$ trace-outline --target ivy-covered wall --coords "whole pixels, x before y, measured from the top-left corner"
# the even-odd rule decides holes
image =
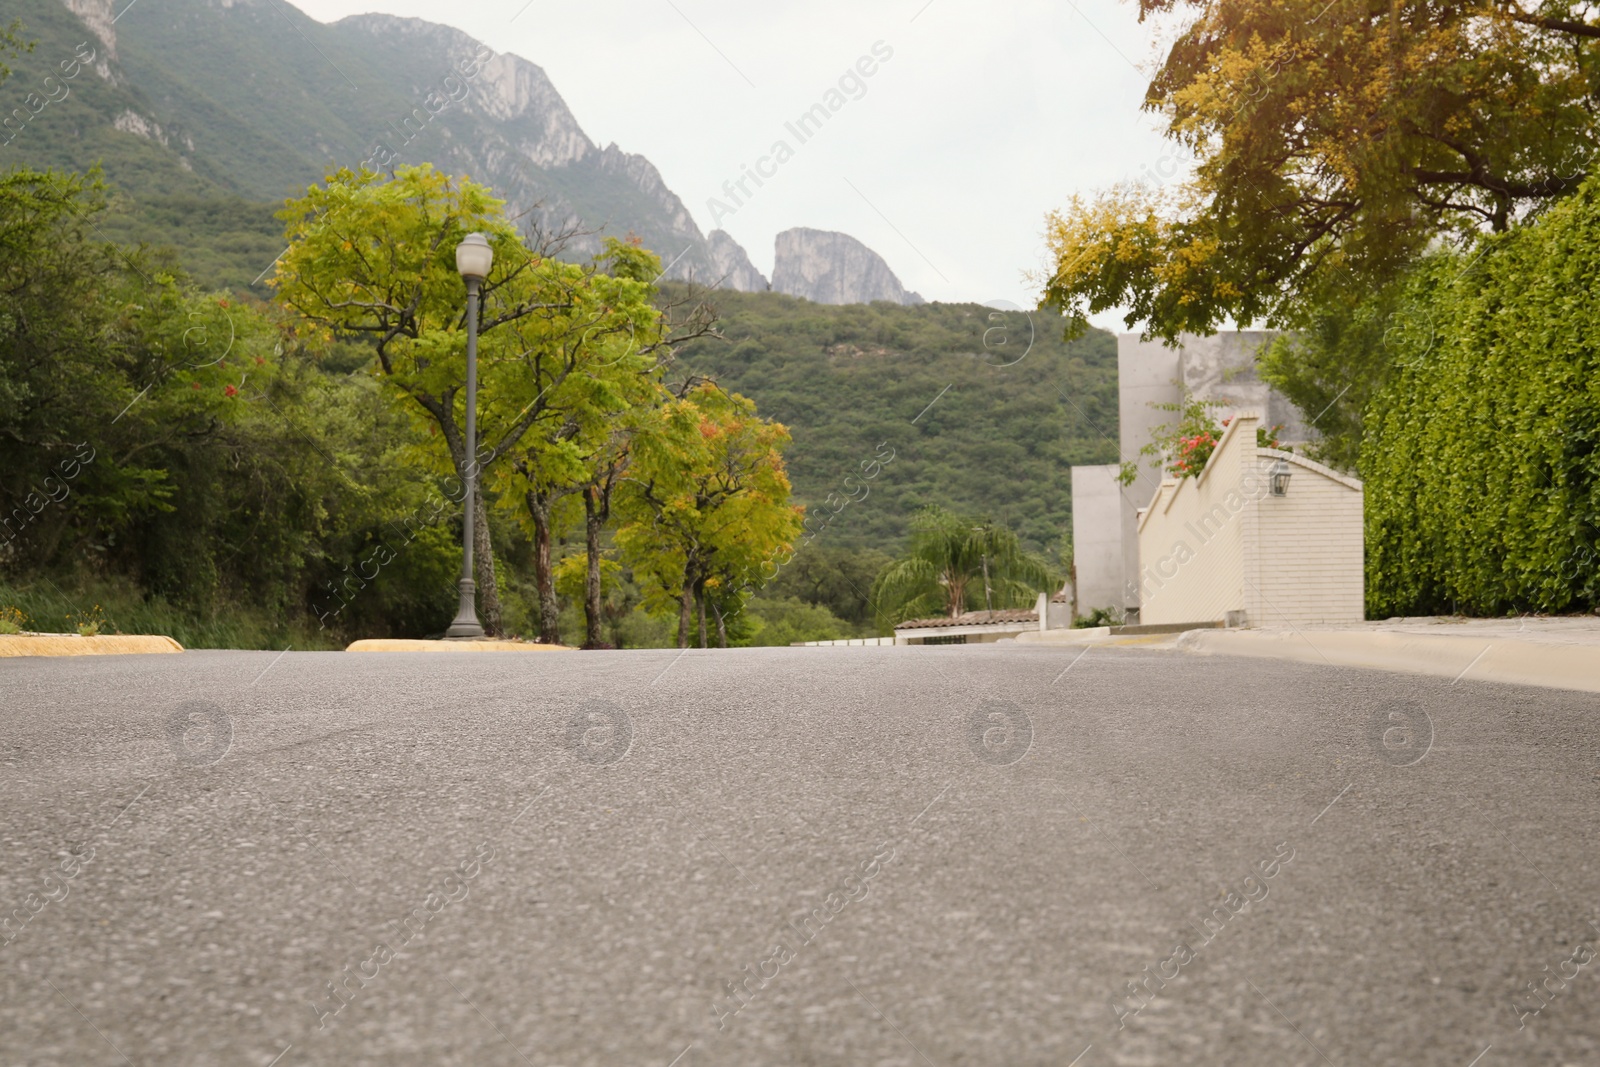
[[[1368,411],[1360,466],[1366,485],[1367,605],[1370,617],[1457,611],[1473,614],[1594,610],[1600,603],[1600,250],[1600,184],[1594,180],[1535,223],[1487,240],[1474,254],[1433,257],[1418,274],[1384,338],[1396,358],[1394,372]]]

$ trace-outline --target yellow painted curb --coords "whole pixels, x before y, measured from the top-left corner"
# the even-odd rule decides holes
[[[363,639],[352,643],[346,648],[347,652],[510,652],[527,651],[531,652],[572,651],[571,647],[520,641],[484,640],[421,640],[399,639]]]
[[[157,635],[105,635],[86,637],[74,634],[20,634],[16,635],[0,635],[0,657],[98,655],[176,653],[184,651],[181,645],[170,637]]]

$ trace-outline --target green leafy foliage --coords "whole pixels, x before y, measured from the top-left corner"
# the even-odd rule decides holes
[[[1046,561],[1024,549],[1014,530],[993,523],[929,506],[913,518],[909,552],[880,573],[874,592],[875,603],[886,619],[897,622],[915,618],[938,616],[955,617],[967,611],[1032,606],[1039,592],[1052,590],[1057,584]]]
[[[564,526],[588,519],[598,580],[587,644],[635,647],[698,630],[697,605],[719,642],[787,641],[883,632],[869,595],[907,516],[922,499],[1014,500],[1034,521],[1040,544],[1056,544],[1068,513],[1065,464],[1111,453],[1115,425],[1097,426],[1086,413],[1113,407],[1111,339],[1098,335],[1069,348],[1042,335],[1028,352],[1026,317],[969,306],[827,308],[772,294],[716,294],[751,317],[731,345],[704,337],[705,309],[681,287],[655,292],[659,258],[635,244],[611,241],[595,266],[535,255],[506,227],[485,190],[424,168],[387,177],[345,172],[286,211],[294,243],[279,264],[280,305],[198,285],[166,254],[106,240],[119,194],[95,178],[15,169],[0,180],[0,342],[0,568],[44,625],[68,628],[85,603],[103,603],[112,628],[161,628],[188,644],[335,645],[354,636],[429,636],[449,622],[459,564],[463,334],[462,287],[450,253],[466,228],[490,232],[498,253],[484,302],[479,408],[488,509],[478,559],[506,563],[493,579],[507,633],[538,631],[575,643],[572,581],[541,596],[539,536],[519,522],[531,474],[576,493],[554,517],[553,562],[568,554]],[[840,480],[816,482],[819,522],[796,554],[800,515],[781,454],[790,433],[732,390],[705,382],[708,371],[739,380],[748,369],[775,374],[796,413],[813,420],[808,446],[838,455]],[[899,398],[909,452],[872,435],[874,388]],[[1063,381],[1084,385],[1036,401],[1050,352]],[[888,355],[874,383],[845,364]],[[602,483],[617,494],[617,515],[595,512]],[[1057,491],[1011,485],[1018,467]],[[551,601],[566,601],[556,635],[548,624]],[[672,402],[662,399],[663,376],[684,384]],[[774,574],[784,584],[767,596],[749,599]],[[738,352],[725,374],[713,364]]]
[[[1366,418],[1361,468],[1366,483],[1368,607],[1372,614],[1591,610],[1600,605],[1600,184],[1591,178],[1576,196],[1554,207],[1535,224],[1485,240],[1477,254],[1432,256],[1412,277],[1401,298],[1407,328],[1392,335],[1394,363]]]
[[[663,613],[675,600],[679,613],[678,646],[690,644],[694,606],[699,607],[698,631],[702,647],[709,643],[707,611],[714,615],[720,644],[739,637],[728,626],[740,620],[746,594],[762,587],[790,555],[800,530],[803,508],[790,503],[790,487],[781,453],[791,438],[783,425],[756,416],[753,402],[708,382],[692,385],[653,413],[654,426],[642,434],[616,541],[645,591],[647,608]]]
[[[748,636],[732,643],[744,646],[785,646],[799,642],[833,640],[855,636],[849,624],[834,615],[827,607],[792,597],[757,596],[745,606],[744,614],[751,624]]]
[[[360,369],[371,363],[371,352],[333,342],[251,299],[202,291],[145,255],[118,248],[99,237],[104,198],[95,181],[15,170],[0,180],[0,283],[9,295],[0,316],[0,566],[58,599],[105,603],[111,624],[128,630],[128,617],[179,628],[193,640],[264,641],[315,630],[323,643],[344,635],[425,634],[443,629],[460,546],[436,476],[407,461],[420,448],[415,426]],[[147,612],[132,605],[126,588],[103,588],[124,581],[164,609]],[[66,617],[51,603],[28,613],[65,627]],[[218,619],[234,612],[252,616],[247,626]]]
[[[894,561],[889,554],[877,548],[852,549],[839,544],[830,544],[821,538],[801,548],[790,562],[784,566],[764,590],[764,597],[794,599],[826,609],[830,615],[852,628],[845,636],[870,636],[878,633],[871,594],[877,576]]]
[[[0,578],[0,614],[0,633],[5,633],[6,612],[13,610],[20,616],[19,628],[34,633],[75,633],[76,618],[93,605],[100,605],[108,633],[169,635],[186,648],[282,649],[290,645],[299,650],[329,650],[343,646],[336,632],[321,630],[308,618],[289,619],[273,608],[241,601],[221,611],[202,611],[141,590],[133,581],[123,577],[88,578],[78,583],[41,576],[29,579]]]
[[[1317,431],[1317,438],[1306,446],[1311,458],[1350,473],[1359,468],[1365,414],[1376,394],[1387,382],[1393,358],[1391,347],[1404,344],[1426,346],[1431,340],[1432,326],[1415,305],[1404,302],[1402,285],[1374,286],[1354,298],[1332,293],[1304,315],[1302,329],[1280,335],[1262,349],[1258,363],[1261,378],[1296,404]]]
[[[1547,0],[1536,5],[1385,0],[1139,0],[1140,14],[1160,17],[1163,59],[1147,90],[1145,109],[1160,116],[1177,158],[1193,157],[1192,171],[1171,188],[1126,183],[1071,202],[1047,221],[1046,238],[1054,261],[1043,290],[1081,329],[1090,313],[1127,308],[1127,322],[1171,341],[1183,332],[1212,334],[1228,320],[1295,327],[1334,291],[1357,295],[1393,280],[1434,245],[1469,246],[1483,229],[1506,230],[1575,190],[1596,159],[1595,97],[1600,88],[1600,31],[1589,3]]]
[[[779,293],[713,293],[723,340],[703,339],[681,347],[679,366],[756,400],[764,414],[789,426],[795,440],[788,466],[797,499],[814,511],[831,507],[828,494],[854,494],[845,481],[876,455],[894,454],[860,499],[840,511],[817,542],[850,547],[897,551],[918,508],[931,504],[989,516],[1012,527],[1034,552],[1053,547],[1071,520],[1070,466],[1114,462],[1118,454],[1115,338],[1098,329],[1071,343],[1061,341],[1059,319],[1046,312],[1005,312],[974,304],[824,306]]]

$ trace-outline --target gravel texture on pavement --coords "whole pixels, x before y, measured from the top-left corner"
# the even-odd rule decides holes
[[[776,1065],[1439,1064],[1459,1067],[1600,1063],[1600,870],[1593,845],[1600,802],[1600,697],[1558,691],[1165,650],[1008,646],[586,652],[555,656],[201,652],[0,662],[4,784],[0,800],[0,1063],[36,1065]]]

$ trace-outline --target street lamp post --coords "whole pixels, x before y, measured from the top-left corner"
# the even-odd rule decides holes
[[[476,615],[473,569],[478,464],[476,441],[476,364],[480,285],[492,267],[493,253],[483,233],[472,233],[465,236],[456,249],[456,262],[467,288],[467,378],[466,382],[464,500],[465,509],[462,577],[459,582],[460,599],[457,616],[446,631],[446,638],[463,639],[483,638],[484,631]]]

